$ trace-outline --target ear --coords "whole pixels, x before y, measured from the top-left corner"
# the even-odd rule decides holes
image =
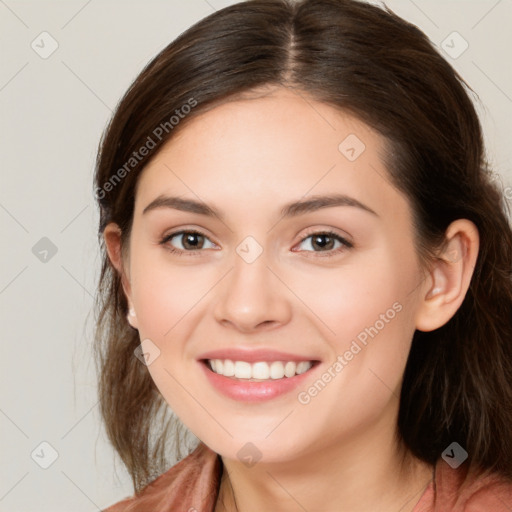
[[[132,302],[130,280],[122,253],[121,246],[121,230],[116,223],[110,223],[104,228],[103,235],[108,256],[112,264],[120,276],[123,290],[127,299],[129,310],[127,317],[127,320],[132,327],[138,328],[136,313]]]
[[[479,235],[476,226],[470,221],[466,219],[458,219],[450,224],[445,233],[445,243],[432,267],[421,291],[420,304],[416,313],[416,329],[423,331],[432,331],[446,324],[453,316],[461,305],[467,293],[476,263],[479,249]]]

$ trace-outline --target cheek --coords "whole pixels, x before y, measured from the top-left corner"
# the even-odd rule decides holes
[[[294,291],[303,301],[314,315],[323,332],[337,350],[343,349],[348,342],[361,333],[363,339],[365,330],[377,324],[377,328],[382,331],[384,321],[386,327],[392,323],[396,324],[405,320],[406,315],[397,315],[397,309],[403,310],[406,302],[409,303],[417,278],[417,271],[413,259],[404,258],[392,251],[375,251],[362,258],[354,259],[354,263],[346,265],[342,264],[336,269],[313,269],[298,276],[289,275],[288,280],[294,280]]]
[[[154,339],[158,343],[165,343],[166,339],[171,337],[176,329],[187,325],[194,317],[195,310],[200,308],[202,299],[214,285],[215,279],[211,268],[173,264],[163,249],[158,248],[134,253],[131,262],[131,281],[132,297],[137,314],[140,336]]]
[[[333,435],[345,435],[348,431],[372,424],[396,404],[414,330],[414,306],[415,296],[409,292],[417,276],[413,265],[400,262],[391,265],[391,260],[379,259],[380,264],[362,268],[353,268],[349,273],[330,279],[322,289],[321,297],[314,301],[314,294],[309,295],[308,305],[335,334],[323,328],[324,333],[332,351],[322,373],[299,390],[298,400],[302,411],[309,418],[314,418],[312,429],[329,429]]]
[[[142,252],[132,258],[131,274],[132,294],[134,304],[137,314],[138,328],[141,341],[150,340],[148,347],[155,355],[148,366],[148,370],[155,384],[173,411],[190,427],[194,426],[194,420],[187,421],[189,417],[201,414],[201,410],[196,411],[189,395],[194,385],[197,369],[197,363],[191,354],[194,348],[190,341],[199,322],[204,315],[203,306],[207,303],[208,292],[216,281],[211,269],[207,272],[197,266],[184,266],[174,265],[166,261],[165,255],[147,254]]]
[[[340,267],[338,271],[331,271],[322,278],[319,274],[311,274],[301,284],[298,293],[318,319],[316,322],[330,346],[331,354],[327,366],[335,377],[329,387],[331,391],[324,394],[317,404],[327,407],[342,393],[346,400],[345,404],[363,413],[361,409],[378,411],[389,399],[392,392],[399,388],[409,351],[414,328],[415,289],[419,276],[413,252],[388,250],[372,254],[350,266]]]

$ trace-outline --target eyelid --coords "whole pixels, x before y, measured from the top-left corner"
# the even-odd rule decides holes
[[[213,237],[208,234],[204,228],[189,227],[185,226],[185,227],[176,228],[175,230],[171,230],[165,234],[160,237],[161,240],[168,240],[177,235],[187,233],[194,233],[202,236],[206,238],[217,245],[212,239]]]
[[[302,242],[309,237],[316,234],[324,234],[331,235],[353,246],[352,237],[347,233],[344,234],[339,232],[336,228],[329,227],[321,228],[316,227],[314,228],[310,228],[306,229],[306,231],[301,237],[298,243]]]

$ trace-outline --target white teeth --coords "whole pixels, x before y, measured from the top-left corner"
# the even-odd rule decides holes
[[[243,361],[236,361],[234,364],[234,376],[237,378],[249,379],[252,377],[252,373],[251,364],[247,362]]]
[[[259,379],[268,379],[270,376],[270,372],[269,365],[265,362],[257,362],[252,365],[252,378]]]
[[[228,359],[224,360],[217,359],[213,360],[207,360],[213,372],[228,377],[234,377],[240,379],[250,379],[263,380],[288,378],[307,372],[312,366],[312,361],[302,361],[298,363],[291,361],[286,362],[274,361],[270,363],[264,362],[257,362],[252,364],[245,361],[233,361]]]
[[[224,362],[223,371],[223,375],[229,377],[231,377],[235,375],[235,367],[233,361],[229,360],[225,360]]]
[[[275,361],[271,363],[270,368],[270,375],[272,379],[280,379],[284,377],[284,368],[283,364],[279,361]]]
[[[311,367],[311,363],[310,362],[302,361],[304,362],[299,362],[296,369],[296,373],[299,374],[305,373]]]
[[[295,375],[296,371],[297,364],[294,362],[287,362],[284,368],[284,373],[286,377],[291,377]]]

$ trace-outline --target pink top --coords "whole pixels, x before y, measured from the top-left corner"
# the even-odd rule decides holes
[[[222,474],[222,459],[201,441],[197,448],[188,456],[176,464],[145,487],[138,496],[127,498],[107,508],[102,512],[214,512]],[[440,459],[435,468],[435,479],[429,483],[415,507],[413,512],[512,512],[512,483],[494,474],[476,477],[468,474],[468,464],[464,463],[456,469],[452,469],[444,460]]]

